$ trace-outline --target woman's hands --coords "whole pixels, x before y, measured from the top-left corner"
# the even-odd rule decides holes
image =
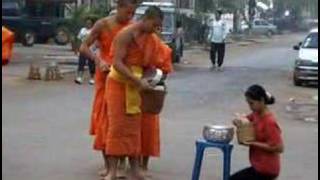
[[[241,142],[240,145],[247,146],[251,146],[256,142],[250,141],[252,142],[246,141],[245,142]]]
[[[238,127],[242,124],[250,121],[248,119],[246,115],[246,114],[235,113],[235,117],[233,121],[233,124],[237,127]]]

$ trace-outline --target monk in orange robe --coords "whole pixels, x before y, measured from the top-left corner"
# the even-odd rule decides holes
[[[111,51],[111,55],[114,63],[107,78],[106,93],[106,98],[108,110],[108,128],[106,140],[106,153],[109,157],[110,172],[105,178],[105,180],[112,180],[116,178],[117,170],[117,163],[120,157],[128,156],[130,161],[132,177],[135,180],[140,180],[144,179],[140,171],[139,164],[139,158],[142,152],[142,119],[140,91],[149,90],[152,88],[146,80],[141,79],[144,70],[150,68],[158,67],[163,59],[159,58],[157,54],[161,52],[163,44],[159,38],[154,32],[162,25],[163,14],[158,7],[152,6],[147,9],[142,19],[134,24],[130,25],[119,33],[115,39]]]
[[[110,50],[111,45],[114,38],[118,32],[128,25],[134,14],[134,12],[137,6],[137,0],[117,0],[117,13],[113,16],[107,17],[100,20],[95,24],[88,38],[83,43],[80,48],[81,53],[85,54],[89,59],[93,59],[99,68],[96,70],[95,79],[95,93],[92,112],[90,128],[90,135],[95,135],[94,146],[92,147],[96,150],[101,151],[104,159],[105,165],[105,170],[99,173],[101,176],[105,176],[108,171],[108,163],[106,154],[104,153],[105,147],[105,142],[106,134],[108,127],[107,107],[104,99],[105,93],[105,84],[110,64],[111,66],[111,59],[109,58]],[[99,44],[100,47],[98,56],[91,52],[89,48],[96,40]]]
[[[150,156],[153,157],[160,157],[160,121],[159,123],[160,118],[159,115],[143,113],[142,118],[142,132],[141,136],[142,138],[141,144],[142,142],[141,161],[141,165],[143,173],[146,176],[150,176],[147,171],[148,171],[148,165]],[[172,62],[172,50],[166,45],[164,44],[160,46],[160,50],[158,54],[153,54],[159,57],[152,57],[160,59],[160,61],[158,61],[157,67],[162,70],[165,75],[173,71]],[[148,47],[152,47],[151,45]]]
[[[8,63],[11,58],[12,54],[13,45],[14,41],[14,33],[10,31],[10,30],[3,26],[2,27],[2,65],[4,65]]]

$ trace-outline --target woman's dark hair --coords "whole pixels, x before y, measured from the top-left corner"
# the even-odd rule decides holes
[[[268,105],[271,105],[275,103],[275,98],[269,93],[260,85],[253,85],[249,87],[245,93],[245,96],[253,100],[260,101],[264,100],[263,101]]]

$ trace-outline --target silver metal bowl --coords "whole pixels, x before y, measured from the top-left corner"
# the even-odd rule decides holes
[[[203,138],[208,141],[220,143],[230,143],[233,139],[234,133],[234,129],[232,126],[220,125],[205,125],[203,129]]]

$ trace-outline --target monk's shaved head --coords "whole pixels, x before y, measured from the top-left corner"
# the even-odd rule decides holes
[[[151,6],[145,11],[144,18],[151,19],[161,18],[159,19],[163,20],[164,16],[164,15],[160,8],[156,6]]]
[[[159,7],[154,6],[150,6],[145,12],[143,16],[142,22],[143,26],[143,31],[149,33],[157,32],[157,30],[161,29],[162,25],[162,23],[164,16],[163,12],[161,11]]]
[[[136,8],[138,4],[138,0],[118,0],[116,1],[117,5],[117,11],[116,15],[118,22],[120,22],[125,23],[129,21],[133,18]]]

